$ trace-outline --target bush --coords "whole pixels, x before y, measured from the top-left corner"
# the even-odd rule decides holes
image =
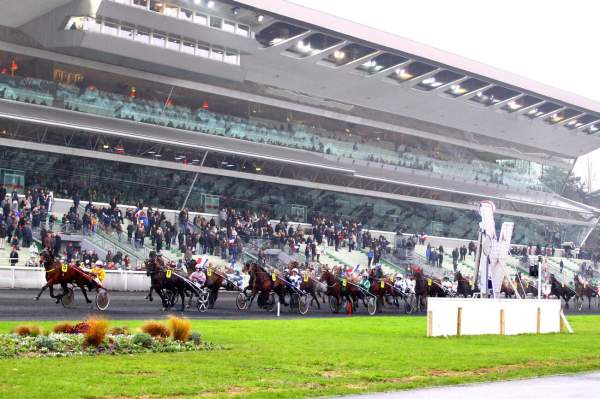
[[[36,337],[43,334],[43,333],[42,329],[38,326],[32,325],[19,325],[14,329],[14,333],[20,336],[31,336]]]
[[[99,318],[93,318],[86,323],[90,326],[87,331],[84,335],[84,343],[89,346],[98,347],[101,345],[104,340],[109,329],[109,323],[107,320]]]
[[[76,334],[86,334],[89,330],[91,326],[89,321],[85,321],[87,322],[81,322],[77,324],[73,327],[72,331],[67,333]]]
[[[189,341],[190,341],[194,343],[195,345],[199,345],[202,343],[201,334],[197,332],[193,332],[190,334]]]
[[[191,324],[189,320],[184,318],[180,318],[176,316],[170,316],[168,321],[168,325],[170,332],[172,338],[177,341],[183,342],[187,341],[190,335],[191,328]]]
[[[70,333],[70,331],[73,331],[74,327],[75,326],[71,323],[67,322],[61,322],[63,323],[56,324],[53,328],[53,332],[56,333]]]
[[[113,327],[109,330],[109,334],[112,335],[130,335],[131,333],[130,329],[127,327]]]
[[[54,350],[55,346],[55,342],[52,338],[45,336],[38,336],[35,341],[35,345],[36,345],[38,349],[46,349],[50,351]]]
[[[155,321],[147,321],[141,326],[141,331],[148,334],[153,337],[165,338],[169,336],[169,330],[164,325],[159,322]]]
[[[132,340],[133,344],[141,346],[147,348],[151,347],[153,341],[151,336],[149,334],[145,333],[139,333],[134,335]]]

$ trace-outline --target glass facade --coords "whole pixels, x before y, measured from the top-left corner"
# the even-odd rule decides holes
[[[544,176],[548,166],[527,160],[521,160],[414,136],[349,124],[339,121],[261,105],[238,99],[234,99],[109,73],[15,54],[0,53],[0,98],[31,103],[196,132],[316,152],[331,160],[346,165],[383,166],[424,171],[437,176],[475,184],[493,184],[502,189],[552,192],[559,180],[549,186]],[[224,59],[234,56],[225,49],[214,49],[207,45],[196,44],[195,51],[204,57]],[[153,42],[160,39],[159,46],[167,46],[168,35],[162,36],[154,32],[150,38],[144,31],[140,40]],[[186,40],[176,45],[186,49]],[[570,164],[565,163],[565,175]]]
[[[205,174],[199,174],[187,203],[191,211],[213,211],[216,206],[268,212],[273,218],[290,218],[312,220],[317,214],[361,221],[368,228],[391,231],[435,233],[444,236],[477,239],[479,217],[477,212],[446,207],[346,194],[330,191]],[[21,170],[25,173],[25,182],[27,186],[39,185],[51,188],[57,197],[70,198],[75,191],[80,191],[83,202],[88,199],[107,202],[116,195],[121,203],[133,204],[140,200],[155,207],[177,209],[181,207],[194,179],[195,173],[140,165],[5,147],[0,147],[0,168]],[[512,217],[496,214],[497,224],[509,220],[515,222],[513,242],[522,244],[537,243],[558,245],[563,241],[577,241],[586,232],[586,226],[560,224],[525,218]]]

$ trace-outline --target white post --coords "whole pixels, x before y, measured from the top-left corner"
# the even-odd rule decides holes
[[[277,317],[280,317],[280,302],[277,302]]]
[[[542,267],[541,263],[538,263],[538,300],[541,299],[542,287],[542,278],[541,280],[542,272]]]
[[[122,268],[121,273],[124,274],[124,291],[127,291],[128,289],[128,274],[129,274],[127,270],[123,270]]]
[[[15,267],[13,265],[12,270],[12,279],[11,288],[13,288],[14,290],[16,283]]]

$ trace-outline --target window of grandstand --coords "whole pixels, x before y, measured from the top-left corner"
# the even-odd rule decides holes
[[[401,83],[407,81],[411,80],[425,74],[433,71],[437,69],[437,67],[418,61],[414,61],[407,65],[399,68],[395,69],[393,73],[387,76],[391,79]]]
[[[570,121],[565,124],[566,127],[571,130],[579,128],[583,126],[588,125],[594,122],[598,121],[598,117],[590,114],[586,114]]]
[[[414,87],[424,91],[430,91],[438,88],[447,84],[458,80],[464,77],[464,75],[448,70],[443,70],[423,80]]]
[[[212,52],[210,45],[187,38],[181,38],[180,36],[158,31],[153,31],[144,27],[137,28],[129,25],[121,25],[116,21],[111,21],[98,19],[94,19],[90,17],[71,17],[65,27],[68,30],[88,30],[94,32],[116,36],[146,44],[181,52],[186,54],[198,56],[236,65],[240,65],[240,56],[239,51],[232,49],[224,49],[221,47],[215,47]]]
[[[593,125],[592,125],[585,129],[585,132],[589,134],[595,134],[599,132],[600,130],[600,123],[598,123]]]
[[[540,105],[530,109],[524,114],[531,119],[533,119],[550,113],[559,110],[561,106],[551,102],[545,102]]]
[[[550,124],[554,124],[561,123],[574,117],[582,114],[581,112],[570,108],[567,108],[552,114],[545,118],[545,121]]]
[[[211,16],[185,8],[178,7],[177,5],[166,3],[162,0],[110,0],[114,2],[126,5],[131,5],[167,16],[223,30],[232,33],[247,37],[251,35],[249,26],[230,21],[225,21],[221,18],[216,16]]]
[[[512,100],[506,103],[502,108],[504,110],[511,113],[526,108],[533,106],[533,105],[541,103],[542,101],[541,99],[528,95],[524,95],[516,99]]]
[[[480,89],[489,85],[489,83],[473,78],[469,78],[457,84],[453,84],[444,92],[454,97],[459,97]]]
[[[356,68],[357,70],[366,74],[367,75],[372,75],[395,66],[398,66],[408,61],[408,58],[389,53],[382,53],[371,59],[365,62]]]
[[[286,51],[300,58],[303,58],[315,55],[336,45],[340,44],[343,40],[320,33],[314,33],[299,41],[293,46],[287,49]]]
[[[479,92],[469,100],[471,101],[482,104],[486,106],[490,106],[507,100],[516,97],[522,93],[505,88],[501,86],[493,86],[485,90]]]
[[[299,27],[283,22],[276,22],[262,30],[255,35],[256,40],[264,47],[269,47],[280,44],[295,37],[307,32],[307,29]]]
[[[325,64],[338,67],[372,55],[376,53],[375,49],[365,46],[358,44],[352,43],[343,47],[332,52],[326,57],[322,60]]]

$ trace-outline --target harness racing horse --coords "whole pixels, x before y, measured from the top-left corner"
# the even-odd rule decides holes
[[[247,289],[251,289],[250,300],[248,306],[249,309],[255,297],[258,295],[257,300],[258,306],[264,309],[269,309],[273,304],[270,300],[271,293],[273,292],[278,295],[279,302],[286,307],[285,297],[287,290],[287,284],[275,273],[269,273],[256,263],[246,263],[244,266],[243,271],[250,275],[249,285],[244,289],[244,293]]]
[[[319,280],[322,283],[326,284],[325,294],[330,298],[330,305],[331,309],[334,313],[338,313],[342,304],[342,299],[346,299],[346,301],[351,303],[354,310],[358,310],[358,299],[362,299],[365,306],[367,306],[365,302],[365,295],[359,287],[345,278],[339,279],[329,270],[324,270]],[[335,299],[335,303],[331,302]]]
[[[46,283],[41,289],[35,298],[36,302],[48,287],[51,298],[56,299],[56,303],[59,303],[62,297],[67,294],[68,290],[67,284],[71,283],[77,285],[83,293],[85,299],[88,304],[92,302],[87,296],[86,287],[91,290],[100,288],[98,284],[93,278],[77,267],[67,265],[63,265],[60,261],[56,261],[54,257],[49,251],[45,250],[40,255],[40,264],[44,266],[45,272]],[[57,283],[62,287],[63,293],[55,296],[53,288]]]
[[[376,297],[377,304],[377,308],[379,313],[383,312],[384,303],[386,298],[388,298],[388,304],[390,297],[396,297],[397,295],[396,291],[393,286],[389,281],[388,278],[383,277],[379,278],[375,276],[373,268],[369,273],[370,288],[369,292]]]
[[[445,297],[446,295],[440,284],[439,280],[435,280],[431,278],[425,278],[421,270],[417,270],[413,272],[413,276],[415,281],[415,293],[417,305],[416,307],[418,312],[426,305],[427,297]]]
[[[185,294],[186,284],[183,278],[160,262],[158,257],[154,257],[144,262],[147,276],[151,277],[150,299],[152,290],[154,290],[162,300],[163,310],[165,310],[173,306],[175,297],[179,295],[181,302],[181,312],[185,311]],[[171,292],[173,295],[169,296],[167,292]]]
[[[581,310],[583,305],[583,300],[586,296],[588,300],[588,308],[591,309],[591,300],[594,294],[594,288],[590,284],[586,282],[582,282],[579,276],[575,275],[574,279],[575,289],[576,294],[575,299],[576,302],[580,302],[578,310],[582,311]]]
[[[209,290],[208,307],[209,309],[213,309],[216,301],[218,297],[219,290],[223,284],[225,280],[225,276],[210,266],[206,271],[206,280],[204,286]]]
[[[559,282],[553,274],[551,274],[550,277],[551,290],[550,295],[553,295],[560,299],[563,299],[565,302],[565,308],[568,309],[569,307],[569,302],[570,298],[574,296],[575,294],[572,289],[564,284]]]
[[[461,296],[465,298],[472,297],[476,291],[473,287],[472,283],[468,279],[464,278],[460,271],[457,271],[454,276],[454,278],[457,284],[456,292],[456,296],[459,297]]]
[[[308,271],[304,271],[302,276],[302,280],[300,284],[300,289],[311,296],[311,300],[310,304],[312,307],[312,303],[316,301],[317,307],[320,310],[320,302],[318,298],[321,292],[327,291],[322,283],[314,279],[312,275]]]
[[[505,277],[503,280],[501,287],[500,293],[504,293],[506,299],[507,298],[511,298],[515,296],[516,296],[515,289],[515,288],[510,280],[509,280]]]

